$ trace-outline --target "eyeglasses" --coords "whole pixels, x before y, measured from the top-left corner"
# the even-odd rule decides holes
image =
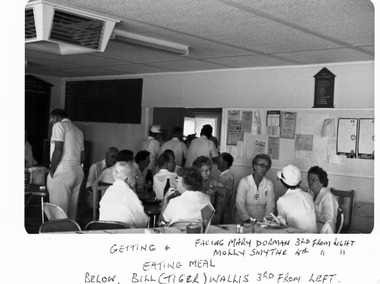
[[[262,163],[260,163],[256,164],[262,168],[265,168],[267,171],[269,169],[269,165]]]
[[[308,182],[313,182],[311,183],[319,182],[319,179],[317,178],[308,178]]]

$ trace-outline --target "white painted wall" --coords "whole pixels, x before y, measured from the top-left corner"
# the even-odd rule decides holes
[[[110,146],[115,146],[121,149],[130,149],[137,152],[141,142],[147,134],[152,118],[152,107],[241,107],[264,108],[312,108],[314,100],[314,77],[324,66],[336,75],[335,81],[334,100],[336,109],[363,108],[374,108],[374,62],[355,62],[357,63],[334,64],[261,68],[217,71],[152,74],[137,76],[120,76],[116,78],[143,78],[143,96],[142,101],[143,111],[142,123],[138,125],[100,123],[78,123],[85,135],[85,139],[93,142],[93,161],[102,159],[105,149]],[[355,189],[357,193],[356,200],[367,201],[374,201],[374,179],[349,176],[329,175],[330,185],[339,189]],[[64,91],[65,79],[61,80],[53,79],[55,87],[53,87],[51,108],[64,107]],[[246,166],[234,166],[233,171],[238,181],[241,177],[251,173],[251,168]],[[274,169],[267,174],[274,181],[278,195],[282,193],[276,182]],[[94,79],[111,79],[116,77],[87,78],[75,78],[75,80]],[[45,77],[46,82],[52,82]],[[373,165],[368,167],[373,169]]]

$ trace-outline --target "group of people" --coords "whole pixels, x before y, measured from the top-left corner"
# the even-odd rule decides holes
[[[297,167],[288,165],[278,172],[277,177],[286,190],[285,194],[279,198],[276,205],[273,182],[265,176],[273,163],[268,155],[260,154],[255,157],[252,162],[253,173],[241,179],[234,192],[235,179],[230,169],[233,163],[233,157],[228,153],[218,153],[218,140],[212,136],[212,127],[206,124],[202,129],[199,138],[194,138],[188,147],[183,141],[182,129],[178,127],[173,129],[171,139],[163,142],[156,138],[161,132],[160,126],[152,125],[148,138],[141,143],[141,151],[135,154],[129,150],[118,150],[115,146],[107,149],[104,160],[94,163],[90,168],[86,186],[90,195],[101,182],[110,185],[100,200],[99,219],[103,220],[124,222],[131,227],[145,227],[149,221],[138,195],[146,189],[148,176],[152,174],[153,180],[152,188],[157,199],[162,200],[162,206],[160,220],[169,224],[177,221],[201,219],[201,209],[210,203],[217,209],[213,222],[233,222],[231,213],[235,203],[239,222],[247,222],[252,218],[260,220],[277,213],[277,219],[282,223],[312,233],[320,232],[328,223],[330,231],[334,233],[338,203],[327,187],[328,183],[327,173],[319,167],[312,167],[308,173],[309,192],[300,189],[301,173]],[[51,202],[57,204],[67,213],[68,217],[75,220],[80,187],[84,177],[82,165],[84,156],[83,133],[68,119],[65,110],[57,109],[50,114],[50,121],[53,125],[51,141],[51,166],[47,181],[47,187]],[[219,172],[217,177],[210,176],[213,164],[217,165]],[[164,193],[165,185],[169,180],[170,188]]]
[[[286,193],[278,199],[276,204],[273,182],[265,177],[268,171],[271,167],[271,160],[269,156],[265,154],[259,154],[253,159],[252,163],[253,173],[241,179],[237,189],[236,204],[236,208],[240,218],[244,221],[249,222],[250,218],[261,220],[265,218],[271,218],[277,211],[277,215],[276,219],[282,224],[311,233],[334,233],[336,225],[338,209],[338,202],[328,187],[328,175],[323,169],[317,166],[311,167],[307,174],[308,190],[306,191],[300,188],[301,178],[301,171],[296,166],[289,164],[277,173],[277,180],[281,183]]]

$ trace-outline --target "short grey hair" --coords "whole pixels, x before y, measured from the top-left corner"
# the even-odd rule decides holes
[[[114,180],[123,180],[123,181],[128,177],[130,176],[132,171],[135,171],[135,167],[133,163],[131,162],[127,162],[121,161],[123,162],[117,162],[113,167],[113,171],[112,173]]]

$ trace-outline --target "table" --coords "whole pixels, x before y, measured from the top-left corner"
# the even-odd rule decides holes
[[[142,228],[120,229],[97,230],[91,231],[82,231],[66,232],[62,232],[63,235],[67,233],[72,234],[134,234],[186,234],[186,230],[184,225],[184,227],[168,227],[160,228],[162,227],[150,228]],[[300,233],[304,233],[298,229],[292,228],[285,228],[279,229],[263,228],[258,225],[255,225],[255,229],[257,234],[279,234]],[[236,234],[236,224],[229,224],[225,225],[211,225],[209,229],[208,234]],[[246,227],[245,234],[250,233],[250,228]]]
[[[43,208],[44,198],[48,196],[48,192],[46,186],[42,185],[29,184],[25,184],[25,199],[26,197],[25,203],[25,207],[27,206],[33,196],[39,196],[41,199],[41,213],[42,223],[44,223],[44,215]]]

